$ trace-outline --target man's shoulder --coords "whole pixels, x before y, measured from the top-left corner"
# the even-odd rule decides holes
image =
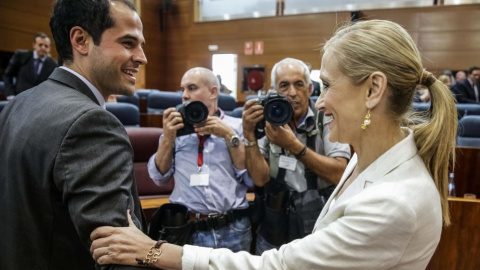
[[[470,86],[470,81],[469,83],[468,79],[466,79],[454,85],[458,85],[456,86],[463,88]]]
[[[45,63],[54,64],[55,66],[59,66],[58,65],[57,61],[56,61],[52,58],[48,56],[45,61]]]
[[[29,60],[32,58],[33,58],[33,52],[26,50],[20,49],[16,51],[13,57],[14,58],[16,62],[18,62],[22,65],[23,65]]]
[[[28,91],[23,92],[18,96],[25,96],[26,102],[38,103],[42,103],[44,107],[55,108],[63,108],[70,111],[92,109],[98,109],[106,111],[87,96],[79,90],[67,85],[60,81],[48,79]]]
[[[33,52],[31,51],[26,50],[22,49],[20,49],[15,51],[15,55],[19,57],[33,57]]]
[[[34,52],[23,49],[19,49],[15,51],[15,54],[20,55],[33,55],[33,53]]]
[[[228,115],[224,115],[223,119],[221,120],[223,121],[228,125],[233,128],[242,128],[242,119],[240,118],[233,117]]]

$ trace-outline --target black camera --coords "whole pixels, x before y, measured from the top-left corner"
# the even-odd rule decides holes
[[[259,139],[265,136],[265,120],[273,125],[280,126],[290,122],[294,114],[293,108],[288,100],[285,96],[278,94],[278,92],[274,90],[270,90],[267,95],[259,98],[258,104],[264,106],[264,120],[260,121],[256,124],[255,133],[256,138]]]
[[[208,116],[208,109],[205,104],[200,101],[195,101],[189,102],[187,101],[177,108],[177,110],[181,115],[183,120],[184,126],[183,128],[177,131],[177,137],[190,134],[195,132],[194,128],[194,124],[200,123],[206,120]]]

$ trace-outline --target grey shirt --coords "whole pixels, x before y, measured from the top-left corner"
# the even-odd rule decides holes
[[[315,140],[315,152],[328,157],[343,157],[350,160],[350,149],[349,145],[336,142],[334,143],[329,141],[329,130],[328,125],[324,124],[322,118],[323,132],[321,135],[318,129],[316,129]],[[259,140],[258,143],[260,151],[269,162],[270,168],[270,177],[274,178],[277,176],[279,159],[282,154],[282,148],[270,142],[266,136]],[[290,189],[301,193],[307,189],[307,183],[305,177],[305,167],[303,163],[298,160],[294,171],[286,169],[285,181]],[[307,134],[312,132],[315,133],[316,124],[315,113],[309,107],[306,117],[297,127],[297,131],[307,131],[305,132],[296,132],[296,136],[299,141],[306,145],[307,141]],[[317,176],[318,189],[322,189],[333,185],[335,184],[326,179]],[[288,153],[284,154],[290,157],[295,158],[294,154]]]

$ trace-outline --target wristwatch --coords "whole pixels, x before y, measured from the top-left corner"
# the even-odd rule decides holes
[[[239,138],[237,134],[233,135],[230,139],[229,144],[230,147],[237,147],[239,146],[239,142],[240,142]]]
[[[243,142],[246,147],[249,147],[257,145],[257,142],[255,141],[249,142],[251,141],[249,141],[245,138],[243,138]]]

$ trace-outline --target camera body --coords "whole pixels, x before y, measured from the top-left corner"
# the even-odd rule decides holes
[[[190,134],[195,132],[194,128],[194,124],[197,124],[203,122],[207,119],[208,115],[208,109],[205,104],[200,101],[195,101],[189,102],[187,101],[177,108],[177,110],[181,115],[183,120],[184,126],[183,128],[177,131],[177,137]]]
[[[260,121],[256,124],[255,133],[256,138],[259,139],[265,136],[265,126],[267,121],[273,125],[280,126],[290,122],[294,114],[293,108],[287,98],[274,90],[270,90],[267,95],[259,98],[258,104],[264,106],[264,119]]]

